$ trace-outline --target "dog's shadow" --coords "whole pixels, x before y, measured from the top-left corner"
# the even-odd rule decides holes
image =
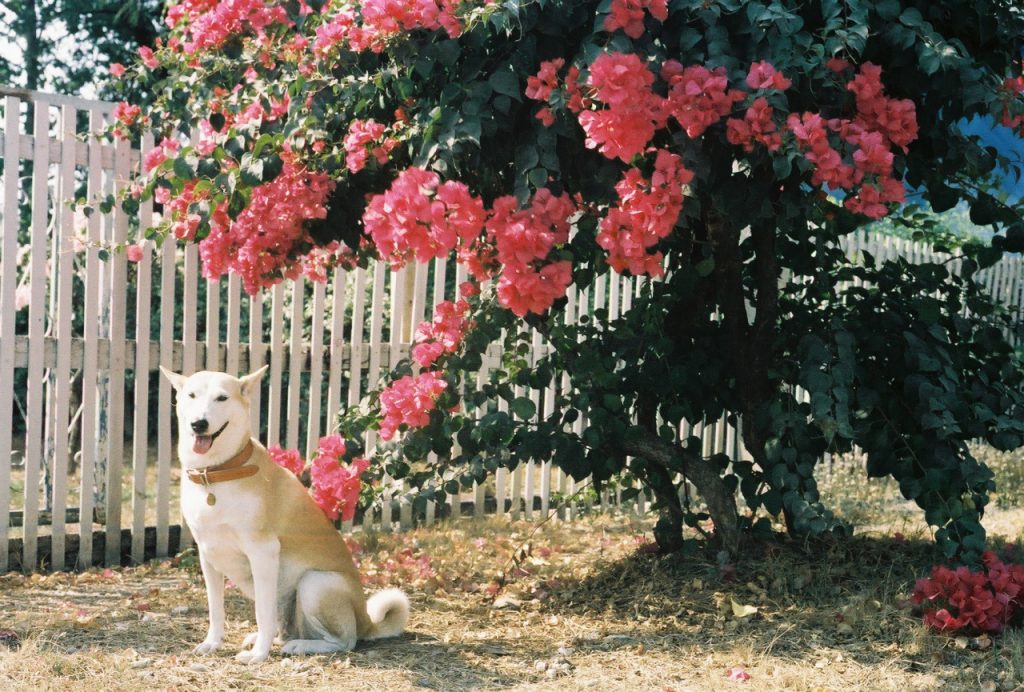
[[[308,665],[311,669],[322,669],[327,684],[332,684],[335,678],[362,669],[378,673],[389,671],[395,684],[405,677],[404,683],[418,688],[452,690],[511,687],[523,681],[487,664],[488,659],[512,654],[501,642],[491,641],[476,643],[446,642],[431,634],[409,630],[399,637],[358,643],[353,651],[311,656],[284,656],[276,645],[269,660],[260,666],[276,666],[290,658],[292,666]],[[203,616],[196,612],[185,618],[159,618],[163,623],[137,621],[112,627],[73,627],[47,628],[34,634],[35,646],[60,655],[86,655],[90,653],[119,654],[131,649],[138,658],[152,660],[147,669],[156,671],[165,666],[188,668],[198,665],[207,670],[220,670],[223,675],[245,677],[252,669],[234,659],[248,628],[230,627],[223,646],[217,653],[200,656],[191,654],[192,647],[204,637],[206,626]]]
[[[498,642],[491,641],[476,643],[456,642],[448,643],[432,635],[413,631],[408,631],[399,637],[371,642],[360,642],[351,653],[337,655],[350,658],[352,667],[370,667],[386,668],[406,673],[409,683],[418,688],[450,690],[475,689],[493,689],[513,686],[522,682],[522,676],[514,676],[487,665],[487,659],[512,654]]]

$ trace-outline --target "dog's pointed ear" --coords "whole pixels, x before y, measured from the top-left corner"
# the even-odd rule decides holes
[[[241,393],[244,397],[249,398],[254,387],[258,386],[259,382],[270,365],[264,365],[264,366],[250,374],[240,378],[241,386]]]
[[[184,385],[187,379],[187,377],[181,374],[176,373],[160,365],[159,369],[170,383],[175,391],[180,391]]]

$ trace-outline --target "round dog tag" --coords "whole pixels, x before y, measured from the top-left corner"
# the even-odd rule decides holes
[[[211,506],[215,505],[216,501],[216,496],[212,493],[208,493],[207,499],[206,500],[208,505]]]

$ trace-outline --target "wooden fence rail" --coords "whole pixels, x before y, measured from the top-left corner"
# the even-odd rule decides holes
[[[253,296],[244,295],[236,275],[214,282],[201,277],[197,247],[145,243],[141,261],[129,264],[124,253],[105,253],[104,248],[124,242],[133,227],[148,227],[157,218],[151,202],[144,203],[133,218],[119,208],[77,217],[66,201],[81,197],[93,199],[121,191],[154,141],[147,135],[134,150],[128,142],[105,143],[88,135],[110,122],[113,104],[2,88],[3,203],[0,254],[0,504],[0,547],[0,573],[9,569],[76,568],[166,555],[191,542],[173,498],[178,471],[173,458],[171,390],[157,372],[160,365],[188,373],[205,368],[241,374],[267,362],[271,368],[253,402],[253,422],[265,442],[312,452],[343,407],[356,404],[394,363],[407,356],[416,325],[443,299],[452,299],[463,269],[441,260],[393,271],[380,264],[367,270],[335,271],[324,284],[298,279]],[[425,506],[419,520],[428,522],[452,512],[478,516],[488,511],[533,518],[579,487],[547,463],[529,462],[512,471],[499,470],[493,483],[451,500],[448,507]],[[609,273],[586,291],[570,290],[565,318],[571,323],[603,306],[612,319],[629,310],[640,283]],[[1022,259],[1011,256],[982,274],[994,296],[1019,311],[1024,287]],[[898,254],[920,261],[933,256],[922,244],[859,234],[846,243],[851,257],[867,249],[880,260]],[[682,428],[704,439],[706,453],[742,454],[740,437],[724,419]],[[383,515],[366,517],[387,531],[394,521],[407,526],[415,515],[396,485]],[[569,385],[565,377],[546,392],[520,392],[539,404],[538,416],[552,412],[554,387]],[[501,361],[496,348],[487,354],[482,375]],[[532,341],[534,359],[542,357],[546,347],[536,333]]]

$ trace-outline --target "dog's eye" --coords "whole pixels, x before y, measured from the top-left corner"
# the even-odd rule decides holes
[[[191,392],[187,394],[190,399],[194,399],[196,398],[196,394],[194,392]]]
[[[222,402],[227,400],[229,398],[225,395],[218,395],[215,400],[218,402]]]

